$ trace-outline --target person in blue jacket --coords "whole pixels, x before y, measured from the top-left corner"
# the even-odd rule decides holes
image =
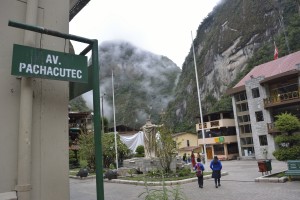
[[[215,183],[215,187],[217,188],[221,186],[220,181],[221,175],[222,165],[220,161],[217,156],[214,156],[214,158],[211,162],[210,164],[210,168],[211,168],[213,172],[212,173],[212,178],[214,178]]]
[[[203,171],[205,170],[204,166],[201,162],[201,159],[199,158],[197,158],[197,162],[194,167],[194,169],[196,172],[197,174],[198,167],[200,168],[201,172],[201,176],[197,176],[198,178],[198,182],[199,188],[203,188]]]

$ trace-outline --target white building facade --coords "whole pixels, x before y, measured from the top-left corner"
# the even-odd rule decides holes
[[[289,55],[278,59],[255,67],[235,86],[228,91],[228,94],[232,95],[232,101],[235,118],[236,129],[238,138],[239,154],[240,158],[271,159],[275,159],[273,153],[277,147],[275,144],[274,139],[281,132],[274,128],[274,123],[276,119],[276,115],[287,112],[297,116],[300,120],[300,72],[299,68],[300,58],[300,52],[296,52]]]

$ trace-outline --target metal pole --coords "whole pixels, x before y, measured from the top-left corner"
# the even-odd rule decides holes
[[[204,147],[205,161],[207,164],[207,161],[206,147],[205,138],[204,128],[203,119],[202,111],[201,100],[199,87],[198,76],[196,62],[194,46],[193,39],[192,31],[191,33],[192,43],[193,51],[194,63],[195,69],[196,81],[197,87],[198,99],[200,115],[202,130],[201,128],[202,132],[202,138]],[[198,134],[197,137],[198,139]]]
[[[36,26],[25,24],[20,23],[12,21],[9,21],[8,25],[13,27],[20,28],[26,30],[28,30],[40,33],[49,35],[66,39],[68,39],[80,42],[89,44],[93,44],[94,40],[89,39],[81,37],[75,35],[62,33],[57,31],[47,29],[43,27]],[[89,48],[88,46],[87,48]]]
[[[113,108],[114,124],[114,133],[115,145],[115,149],[116,159],[115,157],[116,161],[116,168],[118,171],[118,156],[117,143],[116,128],[115,112],[115,108],[114,93],[114,85],[113,70],[112,73],[112,84],[113,100]]]
[[[93,92],[94,120],[94,138],[95,148],[96,170],[96,182],[97,200],[104,200],[104,193],[103,174],[103,169],[102,148],[102,140],[101,136],[100,111],[100,99],[99,78],[99,70],[98,49],[98,41],[94,40],[92,51],[93,76]]]
[[[103,120],[104,116],[104,111],[103,102],[103,98],[105,94],[105,92],[101,97],[101,101],[102,107],[101,111],[102,115],[101,113],[102,127],[102,134],[104,134],[104,118]]]

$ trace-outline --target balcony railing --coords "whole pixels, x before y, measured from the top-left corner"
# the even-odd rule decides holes
[[[264,106],[267,107],[275,105],[284,103],[288,103],[297,100],[295,101],[299,100],[300,102],[300,89],[297,91],[293,91],[285,93],[279,94],[277,95],[279,96],[271,96],[264,99]]]
[[[218,128],[223,127],[231,127],[235,126],[234,119],[219,119],[221,120],[217,120],[206,122],[204,122],[204,129]],[[196,129],[197,131],[202,129],[202,127],[201,123],[197,123],[199,124],[196,124]]]
[[[275,123],[267,123],[267,127],[268,131],[269,134],[273,133],[277,133],[280,132],[277,128],[276,130]]]
[[[200,123],[198,123],[198,129],[202,129],[202,124]],[[205,121],[204,123],[204,129],[208,128],[207,127],[207,123]]]
[[[219,120],[215,121],[210,122],[211,127],[216,127],[221,126],[219,124]]]

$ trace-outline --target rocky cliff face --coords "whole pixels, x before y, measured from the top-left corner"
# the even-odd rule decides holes
[[[286,40],[292,39],[283,37],[288,31],[290,27],[297,26],[292,24],[293,17],[299,17],[299,1],[285,0],[223,0],[207,17],[199,27],[197,33],[194,43],[197,70],[199,82],[202,107],[204,114],[213,111],[229,109],[231,103],[230,98],[224,95],[227,89],[233,86],[235,82],[252,67],[258,64],[273,59],[274,41],[282,47],[282,54],[288,54],[288,46]],[[192,46],[190,52],[187,56],[183,65],[181,75],[175,93],[176,99],[169,104],[166,114],[166,123],[171,127],[173,127],[175,132],[188,130],[195,131],[196,116],[199,116],[199,109]],[[299,46],[291,50],[299,50]]]
[[[102,43],[99,47],[100,75],[100,95],[103,96],[104,108],[104,117],[108,118],[111,126],[113,126],[113,112],[112,107],[113,103],[112,90],[112,70],[114,74],[114,89],[116,117],[116,121],[117,125],[124,125],[133,128],[140,129],[145,123],[150,116],[153,123],[159,123],[161,113],[165,110],[170,100],[174,99],[175,86],[178,80],[179,75],[181,71],[179,67],[172,61],[166,57],[154,54],[138,48],[127,42],[123,41],[108,41]]]
[[[239,80],[255,66],[273,59],[274,47],[274,41],[279,49],[279,57],[300,50],[300,0],[222,0],[199,26],[193,44],[194,45],[202,108],[204,113],[231,109],[231,99],[225,94],[227,89],[234,86]],[[174,132],[187,131],[195,132],[196,117],[200,114],[199,110],[198,97],[195,75],[194,61],[192,47],[183,64],[182,71],[168,58],[142,50],[124,41],[103,42],[99,47],[100,72],[100,88],[104,101],[104,116],[108,118],[112,127],[112,83],[111,79],[112,69],[114,73],[114,79],[116,114],[117,125],[124,125],[139,129],[150,116],[153,123],[163,123],[174,130]],[[164,113],[162,122],[160,113]]]

